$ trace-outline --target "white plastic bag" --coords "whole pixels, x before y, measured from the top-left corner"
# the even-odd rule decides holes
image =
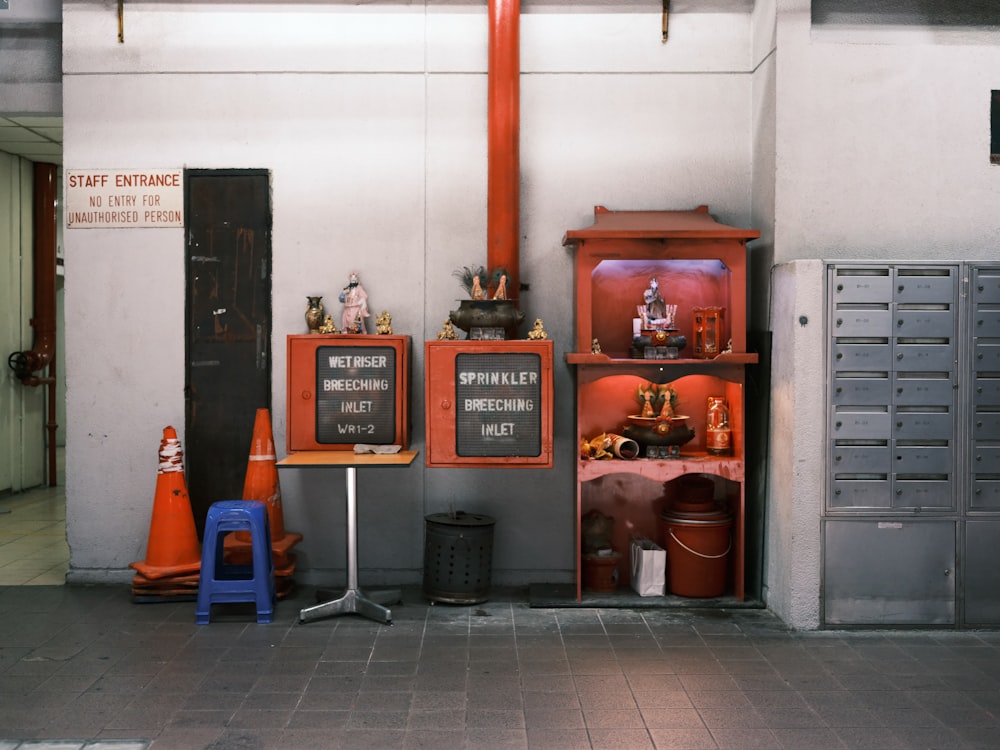
[[[631,587],[641,596],[661,596],[665,594],[666,555],[665,550],[648,539],[632,539],[630,543],[631,557]]]

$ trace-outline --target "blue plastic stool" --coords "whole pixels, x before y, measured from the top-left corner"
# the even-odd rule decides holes
[[[231,500],[217,502],[211,505],[206,518],[196,612],[196,624],[209,624],[212,603],[233,603],[256,602],[258,624],[273,622],[276,593],[269,521],[265,503],[258,501]],[[224,560],[224,537],[232,531],[249,531],[251,535],[252,565],[226,564]]]

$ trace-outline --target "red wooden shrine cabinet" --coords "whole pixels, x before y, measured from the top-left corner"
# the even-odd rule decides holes
[[[712,478],[715,500],[731,514],[731,547],[726,556],[725,596],[744,599],[745,513],[744,389],[746,365],[757,363],[757,355],[746,351],[747,303],[747,242],[758,237],[760,232],[720,224],[702,207],[689,211],[613,211],[597,206],[592,226],[567,231],[563,243],[575,249],[576,346],[565,358],[575,368],[577,441],[582,446],[576,466],[577,598],[587,595],[582,578],[581,518],[595,510],[615,519],[612,548],[623,555],[619,570],[621,588],[629,588],[629,539],[644,536],[667,548],[663,512],[681,500],[689,475]],[[637,458],[585,459],[582,443],[605,433],[647,435],[630,416],[641,417],[639,390],[670,385],[676,392],[676,427],[687,426],[695,435],[679,446],[679,455],[639,441],[640,454]],[[675,350],[656,348],[658,332],[647,330],[638,314],[653,279],[657,280],[660,294],[668,307],[677,306],[667,335],[686,337],[686,345]],[[722,396],[729,402],[731,438],[729,455],[712,455],[706,448],[707,399]],[[699,311],[710,311],[719,341],[718,353],[695,352],[695,339],[704,333]]]

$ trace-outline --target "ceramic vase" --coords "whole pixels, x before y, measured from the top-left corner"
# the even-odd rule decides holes
[[[318,334],[324,318],[324,308],[322,302],[322,296],[307,296],[308,304],[305,314],[305,320],[310,334]]]

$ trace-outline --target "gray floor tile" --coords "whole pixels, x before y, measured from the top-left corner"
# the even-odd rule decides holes
[[[727,728],[712,729],[712,734],[720,749],[733,750],[783,750],[781,743],[770,729],[751,727],[743,729]]]
[[[708,730],[703,728],[664,729],[650,728],[649,733],[656,750],[715,750],[719,747],[714,738]]]
[[[862,728],[858,727],[842,727],[835,730],[840,741],[851,750],[909,750],[909,743],[889,728],[873,727]]]
[[[529,750],[579,750],[590,746],[589,733],[584,729],[569,730],[563,729],[528,729],[526,737]],[[487,750],[492,750],[492,746],[480,746]]]
[[[589,734],[592,750],[654,750],[654,746],[648,732],[644,729],[590,729]]]
[[[844,750],[846,746],[842,743],[834,730],[829,728],[816,726],[807,728],[793,727],[771,727],[772,733],[785,750]]]

